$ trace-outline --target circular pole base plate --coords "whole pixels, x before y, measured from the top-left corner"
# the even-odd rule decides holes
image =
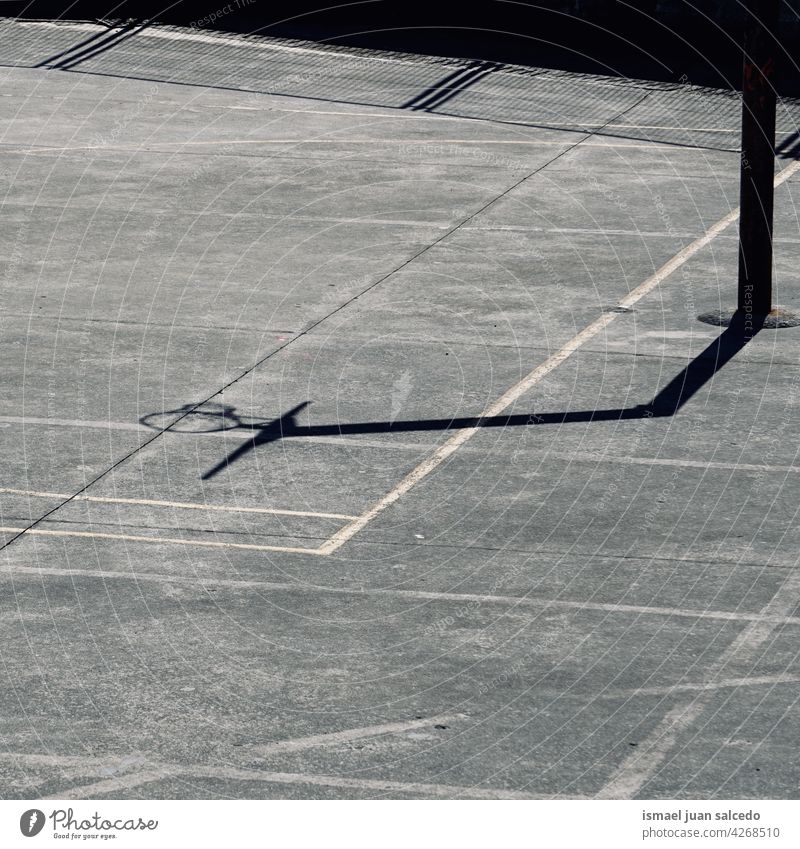
[[[791,312],[777,306],[765,316],[753,316],[752,323],[760,325],[760,329],[779,329],[800,326],[800,314]],[[698,320],[704,323],[722,327],[729,327],[735,319],[739,321],[743,320],[738,312],[710,312],[699,315]],[[763,317],[763,323],[760,322]]]

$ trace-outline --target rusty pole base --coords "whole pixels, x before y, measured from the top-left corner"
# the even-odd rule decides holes
[[[758,316],[758,324],[761,329],[780,329],[800,326],[800,314],[783,309],[775,306],[770,312],[763,316]],[[745,314],[738,311],[732,313],[721,311],[705,313],[698,316],[699,321],[716,326],[729,327],[736,320],[742,322],[745,318]],[[755,324],[755,313],[751,319]]]

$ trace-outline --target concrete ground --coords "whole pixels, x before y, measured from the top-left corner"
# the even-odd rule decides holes
[[[0,431],[4,459],[0,617],[0,792],[4,798],[377,798],[797,798],[799,472],[797,432],[800,329],[764,330],[736,352],[696,315],[734,306],[739,104],[731,94],[679,86],[219,35],[204,30],[4,21],[0,27],[3,208]],[[800,311],[796,105],[781,105],[775,252],[777,302]],[[662,392],[678,374],[689,388],[679,404]]]

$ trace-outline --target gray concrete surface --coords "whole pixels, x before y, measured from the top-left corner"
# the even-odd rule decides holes
[[[3,212],[0,433],[3,454],[1,600],[0,792],[4,798],[458,798],[465,797],[796,798],[798,718],[798,362],[800,330],[762,331],[671,416],[626,418],[708,350],[721,331],[697,321],[698,313],[734,306],[737,242],[733,225],[696,252],[623,313],[608,312],[737,205],[738,103],[722,92],[502,67],[429,113],[402,106],[459,68],[456,62],[152,27],[65,72],[51,60],[97,30],[97,25],[1,24]],[[797,176],[776,192],[776,288],[781,305],[800,310]],[[404,486],[474,418],[567,345],[572,352],[512,401],[492,427],[481,428],[412,486]],[[267,423],[306,401],[293,436],[251,444]],[[792,137],[799,109],[790,101],[781,106],[780,137]],[[369,519],[339,547],[325,547],[362,515]],[[612,322],[576,343],[576,334],[609,314]],[[231,451],[249,447],[235,462],[203,480]],[[565,414],[619,410],[590,421]]]

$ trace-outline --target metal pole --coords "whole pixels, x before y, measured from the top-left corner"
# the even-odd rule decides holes
[[[776,95],[773,82],[777,60],[777,44],[775,38],[778,22],[779,0],[749,0],[744,52],[741,175],[738,297],[738,310],[746,316],[765,315],[772,310],[772,248],[776,107]]]

